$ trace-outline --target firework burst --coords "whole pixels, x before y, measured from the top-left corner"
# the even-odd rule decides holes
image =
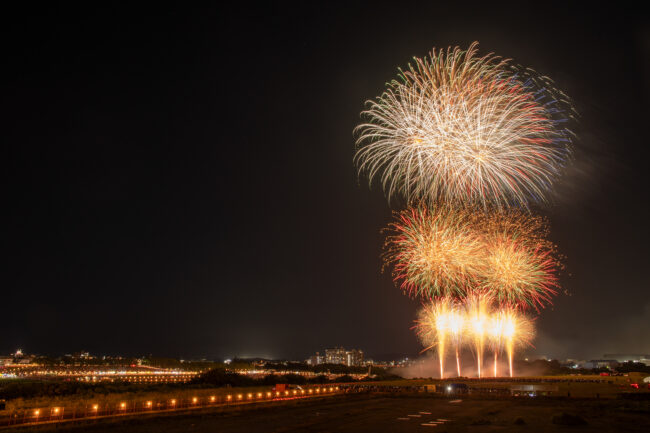
[[[548,229],[544,220],[519,211],[494,210],[484,213],[476,209],[442,205],[432,208],[421,206],[411,208],[396,214],[396,221],[387,228],[391,234],[387,239],[384,258],[387,265],[393,265],[393,276],[398,286],[412,296],[425,298],[451,296],[463,298],[474,293],[487,293],[499,303],[516,304],[524,308],[541,308],[551,301],[552,296],[556,294],[557,280],[556,274],[561,264],[556,257],[554,245],[546,239]]]
[[[365,173],[371,181],[379,179],[388,197],[402,195],[410,202],[414,200],[493,204],[497,206],[512,204],[527,206],[529,199],[542,201],[569,154],[570,134],[564,125],[571,112],[567,98],[553,87],[547,78],[538,76],[534,71],[514,67],[507,61],[491,55],[476,57],[477,44],[473,43],[466,52],[457,48],[430,52],[430,57],[417,58],[389,84],[387,90],[374,101],[369,101],[367,110],[361,114],[366,121],[357,127],[357,151],[355,159],[360,173]]]
[[[557,282],[557,274],[560,264],[555,252],[555,246],[546,237],[548,230],[545,220],[519,211],[495,211],[490,213],[478,214],[475,226],[484,242],[484,258],[481,273],[481,289],[489,293],[498,302],[508,304],[517,304],[525,308],[532,307],[538,309],[551,302],[551,297],[556,294]]]
[[[471,212],[450,206],[441,206],[431,209],[420,205],[397,214],[396,221],[387,228],[392,234],[388,236],[385,248],[385,260],[387,264],[394,264],[393,277],[403,290],[414,296],[432,297],[447,296],[464,296],[467,288],[477,284],[482,266],[485,247],[474,227],[474,217]]]

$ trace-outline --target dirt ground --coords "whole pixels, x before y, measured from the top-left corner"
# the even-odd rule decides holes
[[[449,432],[558,432],[570,431],[591,432],[650,432],[650,401],[599,400],[519,398],[493,400],[437,398],[425,395],[390,396],[349,395],[324,399],[319,401],[297,402],[291,405],[217,413],[208,411],[194,414],[181,414],[142,418],[124,419],[116,421],[106,420],[84,425],[34,428],[28,431],[86,432],[99,433],[116,431],[137,433],[152,432],[209,432],[232,433],[257,432],[418,432],[428,431]]]

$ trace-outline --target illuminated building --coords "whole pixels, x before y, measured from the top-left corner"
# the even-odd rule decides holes
[[[363,365],[364,357],[363,351],[362,351],[358,349],[353,349],[351,350],[346,352],[346,365],[349,366],[359,366]]]
[[[337,348],[329,349],[325,349],[325,362],[331,364],[346,364],[346,350],[342,347]]]
[[[342,347],[337,347],[339,348],[327,349],[326,348],[325,353],[324,362],[331,364],[341,364],[349,366],[359,366],[363,365],[364,357],[363,351],[357,349],[347,350]],[[316,358],[320,355],[317,353]],[[313,356],[310,360],[314,358]]]
[[[317,352],[316,353],[316,354],[310,357],[306,362],[309,365],[313,366],[318,365],[324,363],[324,357],[319,354],[321,353]]]

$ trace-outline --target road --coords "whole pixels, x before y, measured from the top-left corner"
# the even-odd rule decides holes
[[[58,426],[57,432],[82,432],[100,433],[117,431],[138,433],[153,432],[169,433],[196,432],[242,433],[247,432],[352,432],[359,433],[444,431],[449,432],[493,432],[567,431],[569,427],[553,423],[553,417],[563,412],[582,417],[588,424],[569,428],[582,432],[650,432],[650,402],[624,402],[615,400],[515,399],[491,400],[458,400],[435,398],[426,395],[388,396],[347,395],[316,401],[295,402],[289,405],[234,411],[222,413],[204,412],[198,414],[172,415],[103,422],[74,426]],[[39,433],[49,430],[40,428]]]

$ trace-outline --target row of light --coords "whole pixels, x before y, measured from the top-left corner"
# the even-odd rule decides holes
[[[294,396],[298,395],[298,390],[293,390],[292,393],[285,391],[282,393],[278,391],[275,392],[275,397],[288,396],[292,395]],[[57,416],[63,411],[58,407],[54,407],[51,412],[52,416]],[[322,392],[324,393],[328,391],[331,392],[335,390],[338,391],[340,387],[323,387]],[[310,388],[307,393],[308,394],[321,393],[321,388],[315,388],[317,389]],[[151,409],[153,405],[153,401],[146,401],[144,406],[148,409]],[[120,410],[126,410],[127,406],[127,402],[121,402],[119,406]],[[236,394],[236,401],[240,401],[244,399],[244,394]],[[99,404],[92,404],[92,412],[97,412],[99,408]],[[34,409],[34,416],[38,418],[41,413],[41,409]],[[209,396],[209,403],[216,403],[216,396]],[[254,393],[249,393],[245,395],[248,400],[253,399]],[[192,397],[192,404],[198,404],[199,398],[197,397]],[[171,406],[175,406],[177,402],[176,398],[169,401]],[[226,401],[233,401],[233,395],[226,395]],[[256,395],[258,399],[263,397],[265,393],[259,392]],[[274,394],[271,392],[266,392],[266,397],[271,398]],[[300,390],[300,395],[305,395],[306,393],[304,389]]]

